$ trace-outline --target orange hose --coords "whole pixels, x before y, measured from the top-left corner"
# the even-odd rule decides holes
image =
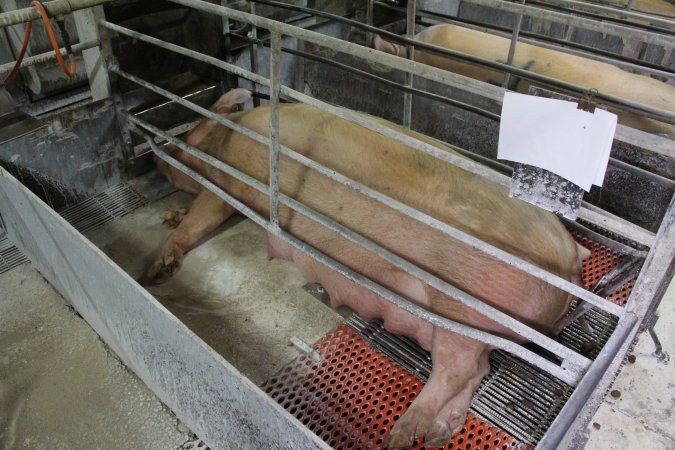
[[[6,88],[18,71],[18,70],[25,55],[27,48],[31,32],[32,25],[32,21],[29,21],[26,26],[21,50],[19,55],[14,66],[11,71],[2,83]]]
[[[70,65],[70,69],[67,68],[64,60],[61,54],[57,40],[55,36],[46,10],[40,1],[32,1],[30,5],[36,7],[42,19],[56,56],[56,58],[63,72],[69,77],[73,77],[76,71],[76,64],[75,59],[71,54]],[[28,21],[26,25],[22,46],[22,48],[15,64],[10,73],[2,83],[5,87],[9,84],[16,74],[24,58],[30,38],[32,26],[32,21]]]
[[[40,1],[32,1],[30,6],[35,6],[39,11],[56,55],[56,58],[63,72],[69,77],[73,77],[76,70],[76,65],[74,57],[71,57],[70,62],[70,69],[67,68],[64,60],[60,52],[59,46],[55,36],[46,10]]]

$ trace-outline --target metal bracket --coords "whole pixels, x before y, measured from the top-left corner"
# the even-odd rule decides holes
[[[592,87],[584,96],[580,98],[577,105],[577,109],[585,111],[590,113],[594,113],[597,106],[596,97],[598,90]]]

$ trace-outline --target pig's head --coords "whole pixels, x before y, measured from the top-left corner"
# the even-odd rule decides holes
[[[154,159],[158,169],[169,181],[175,187],[186,192],[197,194],[202,188],[200,184],[190,177],[155,155]],[[238,88],[229,91],[224,94],[211,106],[210,110],[224,117],[234,111],[237,105],[247,102],[251,97],[251,93],[248,89]],[[178,147],[173,145],[166,145],[163,150],[170,156],[196,171],[202,173],[199,169],[201,161]],[[215,123],[214,121],[205,119],[200,122],[185,138],[186,144],[199,148],[204,137]]]
[[[404,57],[406,53],[405,47],[398,44],[393,43],[383,40],[379,35],[375,35],[374,41],[374,45],[375,49],[388,53],[399,56]]]

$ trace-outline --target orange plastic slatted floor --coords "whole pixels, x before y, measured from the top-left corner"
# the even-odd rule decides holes
[[[327,335],[314,347],[323,355],[323,361],[319,365],[302,355],[283,369],[262,387],[265,391],[306,426],[335,449],[381,449],[387,434],[397,419],[404,413],[423,387],[423,382],[373,347],[359,334],[346,325],[341,325]],[[448,449],[506,450],[513,448],[525,449],[534,447],[519,441],[512,436],[469,413],[463,429],[443,448]],[[592,255],[583,263],[583,276],[585,287],[590,288],[605,274],[621,262],[624,256],[575,233],[578,242],[592,250]],[[631,280],[607,299],[624,306],[635,280]],[[424,449],[424,442],[415,441],[414,449]]]

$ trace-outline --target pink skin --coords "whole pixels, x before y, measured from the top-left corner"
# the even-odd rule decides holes
[[[285,105],[280,109],[283,143],[309,157],[374,188],[427,212],[571,280],[578,276],[577,260],[584,255],[555,217],[522,202],[510,199],[505,189],[412,152],[404,146],[303,105]],[[280,175],[281,191],[386,247],[419,266],[545,333],[566,313],[568,303],[566,295],[556,289],[390,209],[293,162],[282,157]],[[293,261],[308,281],[321,283],[330,296],[332,307],[347,305],[366,319],[383,318],[387,330],[412,337],[432,353],[433,367],[429,381],[406,413],[398,420],[388,436],[387,447],[409,447],[416,438],[424,437],[427,448],[442,445],[463,426],[473,392],[489,369],[487,359],[491,349],[484,344],[429,325],[333,271],[272,235],[268,235],[268,257]],[[280,207],[280,227],[334,259],[417,304],[440,315],[521,342],[519,337],[491,320],[463,306],[411,276],[300,215]],[[207,190],[201,190],[188,213],[169,238],[143,278],[148,282],[163,282],[179,268],[183,255],[205,235],[233,214],[235,210]],[[206,120],[189,135],[187,140],[227,163],[266,182],[268,167],[268,148],[240,135],[228,132]],[[263,216],[269,216],[269,198],[223,174],[205,168],[182,152],[175,152],[177,157]],[[269,110],[258,108],[231,115],[231,119],[262,134],[268,133]],[[165,166],[162,171],[175,183],[190,190],[199,189]],[[223,106],[220,113],[230,112]]]

